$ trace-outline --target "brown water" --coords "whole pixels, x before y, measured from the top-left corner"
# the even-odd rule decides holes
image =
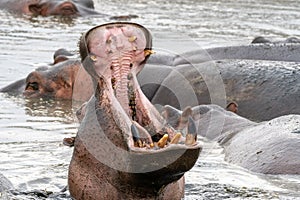
[[[114,15],[136,14],[140,17],[131,21],[139,23],[150,29],[154,36],[154,46],[171,51],[176,46],[172,43],[177,43],[182,50],[188,50],[192,48],[218,46],[237,44],[248,44],[256,36],[265,36],[276,39],[285,38],[291,36],[300,36],[300,9],[298,1],[287,0],[275,1],[209,0],[120,0],[104,1],[96,0],[96,9],[103,13]],[[62,145],[62,138],[74,136],[78,125],[72,112],[70,102],[37,100],[29,101],[19,97],[13,97],[0,93],[0,172],[10,179],[18,191],[46,190],[57,193],[67,185],[67,171],[72,152],[72,149]],[[53,52],[57,49],[63,47],[77,53],[77,43],[81,33],[96,25],[109,22],[109,18],[87,17],[76,18],[72,20],[55,17],[44,18],[40,17],[34,18],[23,16],[16,16],[0,10],[0,87],[24,77],[38,66],[52,61]],[[267,176],[255,174],[241,168],[229,164],[223,161],[222,149],[214,143],[205,141],[205,149],[195,167],[186,176],[186,199],[300,199],[300,176]],[[33,198],[32,195],[12,195],[8,198],[23,199]],[[180,46],[180,41],[188,39],[194,41],[191,46]],[[69,199],[62,195],[53,198]]]

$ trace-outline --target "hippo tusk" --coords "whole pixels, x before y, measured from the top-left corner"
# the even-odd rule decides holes
[[[188,125],[188,130],[187,132],[185,144],[188,145],[192,145],[196,144],[197,138],[197,130],[194,120],[190,117],[189,116]]]

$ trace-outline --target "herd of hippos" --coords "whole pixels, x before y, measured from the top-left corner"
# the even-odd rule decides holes
[[[0,92],[15,95],[22,95],[26,98],[48,98],[74,100],[85,102],[77,113],[80,123],[77,135],[70,145],[75,147],[69,168],[68,185],[71,196],[76,199],[181,199],[184,194],[184,173],[191,169],[197,160],[202,148],[196,136],[204,137],[218,142],[224,148],[225,160],[254,172],[268,174],[300,174],[300,42],[296,37],[274,42],[262,37],[255,38],[250,45],[220,47],[191,51],[178,55],[153,53],[151,34],[145,27],[134,23],[124,22],[117,22],[97,26],[86,32],[80,39],[80,59],[75,58],[71,53],[63,49],[57,50],[54,55],[54,62],[46,67],[41,67],[32,72],[28,76],[0,89]],[[92,0],[55,1],[43,0],[0,0],[0,7],[12,12],[30,15],[75,15],[100,14],[95,11]],[[12,184],[0,173],[0,192],[11,189]],[[213,94],[216,85],[211,86],[218,78],[222,80],[224,95]],[[223,101],[220,105],[212,104]]]

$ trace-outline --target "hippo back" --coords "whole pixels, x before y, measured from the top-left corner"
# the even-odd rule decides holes
[[[0,192],[3,192],[8,190],[13,189],[13,185],[12,184],[5,176],[0,173]]]

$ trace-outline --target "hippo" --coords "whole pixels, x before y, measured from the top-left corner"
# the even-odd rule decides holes
[[[253,44],[260,43],[300,43],[300,39],[296,37],[290,37],[284,40],[274,41],[271,40],[261,36],[257,36],[259,37],[254,38],[251,43]]]
[[[220,145],[224,147],[225,159],[228,162],[238,165],[256,173],[271,174],[300,174],[300,159],[299,155],[300,151],[300,115],[287,115],[278,117],[271,120],[257,123],[242,117],[232,112],[227,111],[219,106],[215,105],[200,105],[192,108],[192,115],[197,125],[198,134],[209,139],[217,141]],[[168,108],[174,111],[169,113],[179,114],[181,111],[174,112],[175,108]]]
[[[28,98],[46,98],[69,99],[72,97],[73,88],[73,84],[75,80],[76,76],[81,64],[78,60],[68,60],[61,62],[52,67],[50,66],[45,66],[37,68],[36,70],[32,72],[25,78],[17,81],[1,89],[0,92],[8,93],[13,95],[17,95],[22,94]]]
[[[182,109],[188,106],[196,106],[200,104],[204,104],[215,103],[225,108],[226,106],[242,116],[252,120],[259,121],[269,120],[282,115],[289,114],[300,114],[300,109],[299,105],[300,97],[299,87],[300,83],[299,60],[300,45],[294,43],[280,44],[282,43],[264,44],[254,44],[243,46],[238,46],[220,47],[193,51],[184,53],[180,55],[170,55],[162,54],[158,52],[150,57],[146,62],[144,68],[138,76],[138,80],[145,95],[153,104],[166,105],[170,105],[178,109]],[[69,53],[63,53],[58,51],[55,56],[55,60],[63,59],[64,62],[56,64],[47,68],[40,77],[45,77],[44,83],[47,83],[52,76],[52,83],[61,79],[54,79],[52,71],[60,71],[59,75],[64,73],[64,68],[68,69],[70,64],[74,63],[73,68],[74,76],[80,76],[69,80],[73,92],[65,92],[63,98],[66,99],[78,99],[83,101],[87,101],[93,92],[90,78],[82,67],[80,61],[75,61],[76,58],[71,59]],[[218,92],[209,92],[207,85],[209,78],[203,79],[203,75],[198,72],[203,72],[210,73],[210,77],[216,77],[220,74],[222,80],[221,84],[225,86],[225,94],[218,98]],[[0,92],[19,93],[23,93],[27,85],[34,85],[28,76],[27,79],[23,79],[16,82],[1,89]],[[189,85],[197,100],[185,104],[180,107],[178,97],[184,96],[186,91],[180,90],[169,91],[174,87],[182,88],[184,84]],[[39,92],[38,97],[48,96],[57,98],[61,96],[50,93],[56,93],[56,89],[43,89],[44,93]],[[41,73],[39,70],[30,75],[31,79]],[[216,97],[216,102],[212,102],[212,97]],[[221,97],[225,99],[225,102],[221,103]],[[27,95],[27,97],[32,97],[36,95]],[[33,78],[40,81],[41,79]],[[237,104],[230,104],[233,102]]]
[[[177,55],[167,55],[154,57],[148,61],[146,66],[139,76],[140,85],[147,96],[153,104],[168,105],[181,109],[188,105],[193,106],[212,103],[217,104],[225,108],[228,103],[235,102],[238,107],[238,114],[249,119],[257,121],[262,121],[269,120],[282,115],[291,114],[300,114],[300,107],[298,106],[300,101],[300,65],[299,61],[300,45],[295,43],[285,43],[287,44],[276,43],[264,44],[254,44],[243,46],[218,47],[209,49],[192,51]],[[184,86],[185,90],[180,89]],[[216,80],[219,80],[216,86]],[[237,111],[235,105],[234,111]]]
[[[44,65],[39,67],[35,70],[36,72],[47,71],[49,72],[53,70],[60,71],[55,68],[61,68],[59,69],[64,70],[64,68],[68,68],[69,64],[73,63],[75,67],[74,68],[74,72],[76,72],[77,74],[78,68],[82,65],[79,62],[64,62],[64,64],[57,64],[64,61],[71,60],[74,56],[75,55],[65,49],[62,48],[55,51],[53,57],[53,63],[49,63],[48,65]],[[11,95],[18,95],[23,94],[24,91],[25,93],[25,89],[29,82],[26,82],[27,78],[23,78],[23,79],[18,80],[2,88],[0,88],[0,92],[3,93],[7,93]],[[43,98],[43,95],[38,96]],[[80,64],[76,66],[76,63]],[[48,76],[45,76],[45,80],[46,78]],[[48,96],[50,95],[45,95]]]
[[[65,0],[0,0],[0,8],[5,9],[14,13],[24,14],[32,16],[42,15],[41,16],[59,15],[66,16],[81,16],[97,14],[97,15],[101,14],[94,10],[94,4],[92,0],[73,0],[69,1]]]
[[[86,112],[78,130],[76,137],[73,154],[69,168],[68,182],[70,194],[76,199],[182,199],[184,192],[184,173],[192,168],[198,158],[201,148],[196,139],[196,127],[190,115],[192,110],[188,107],[182,116],[182,125],[179,130],[164,122],[163,117],[143,94],[137,81],[136,75],[142,69],[146,59],[152,54],[150,32],[142,26],[134,23],[111,23],[98,26],[93,28],[83,35],[80,41],[80,53],[83,65],[86,70],[91,77],[95,91],[91,98],[86,105]]]
[[[0,92],[5,93],[12,95],[23,95],[26,99],[41,98],[47,99],[68,100],[75,99],[78,101],[87,101],[92,93],[92,87],[90,86],[91,82],[89,78],[86,73],[82,73],[78,74],[82,68],[81,61],[74,57],[74,54],[64,49],[58,49],[53,56],[53,63],[52,63],[38,67],[36,70],[28,74],[26,78],[21,79],[6,86],[0,89]],[[77,86],[74,89],[74,84]],[[74,90],[76,94],[73,95]]]

